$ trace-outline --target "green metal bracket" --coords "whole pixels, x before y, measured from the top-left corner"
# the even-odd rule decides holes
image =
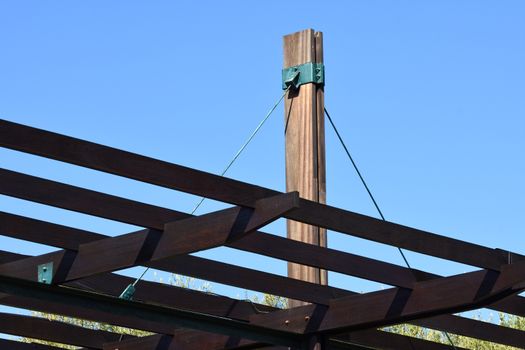
[[[286,68],[282,70],[282,89],[285,90],[290,86],[295,89],[304,84],[312,83],[322,85],[324,85],[325,80],[324,65],[321,63],[317,63],[311,62],[303,64]]]
[[[49,263],[38,265],[37,270],[38,268],[38,282],[46,284],[50,284],[52,283],[53,275],[53,262],[49,262]]]
[[[126,288],[121,294],[119,297],[119,298],[127,300],[132,300],[135,290],[135,286],[132,284],[131,284],[126,287]]]

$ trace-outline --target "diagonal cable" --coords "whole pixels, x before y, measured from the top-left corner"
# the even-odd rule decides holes
[[[284,98],[288,92],[291,86],[285,89],[283,93],[266,114],[264,117],[242,145],[235,154],[231,160],[220,174],[221,177],[225,175],[226,173],[231,167],[239,157],[253,139],[281,102]],[[137,279],[131,284],[121,293],[120,298],[130,299],[134,293],[136,285],[145,275],[149,270],[148,266]],[[202,196],[201,198],[191,212],[192,216],[202,204],[206,198]]]
[[[325,106],[324,111],[336,135],[345,151],[356,172],[374,205],[378,213],[383,221],[387,221],[386,220],[378,204],[368,186],[357,165],[350,153],[346,145]],[[408,261],[408,260],[403,251],[400,247],[397,247],[407,267],[412,270],[412,268]],[[448,332],[444,331],[443,332],[453,348],[457,349],[454,344]]]

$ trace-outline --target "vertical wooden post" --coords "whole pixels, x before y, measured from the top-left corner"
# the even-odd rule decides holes
[[[301,197],[322,203],[326,202],[325,146],[324,127],[324,87],[312,83],[300,86],[298,90],[290,90],[285,101],[285,132],[286,154],[286,191],[299,191]],[[323,46],[322,33],[310,29],[284,36],[284,68],[311,62],[323,63]],[[289,238],[316,245],[326,246],[326,230],[289,220],[287,224],[287,234]],[[327,284],[327,271],[292,263],[288,263],[288,276],[294,278],[316,283]],[[298,306],[304,304],[296,301],[290,301],[290,307]]]

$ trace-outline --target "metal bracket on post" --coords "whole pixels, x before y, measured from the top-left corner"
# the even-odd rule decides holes
[[[52,283],[53,275],[53,262],[49,262],[49,263],[38,265],[37,270],[38,268],[38,282],[46,284],[50,284]]]
[[[296,89],[300,86],[304,84],[312,83],[322,85],[324,85],[325,80],[324,75],[324,63],[319,63],[310,62],[303,64],[286,68],[282,70],[282,89],[285,90],[290,86]]]

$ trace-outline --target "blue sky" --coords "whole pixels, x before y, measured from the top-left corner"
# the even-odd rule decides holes
[[[0,3],[0,117],[215,173],[220,172],[281,93],[282,36],[308,27],[325,32],[326,103],[388,220],[493,247],[525,253],[523,238],[525,119],[525,3],[521,1],[369,1],[328,2],[298,1],[225,2],[159,1],[101,1],[79,2],[5,1]],[[1,167],[189,212],[199,198],[0,148]],[[227,176],[284,191],[284,164],[283,111],[281,105],[230,171]],[[331,129],[327,129],[328,203],[371,216],[377,216]],[[112,235],[128,232],[134,227],[0,196],[0,210],[6,211]],[[329,246],[402,264],[397,249],[330,232]],[[284,262],[218,248],[201,255],[283,275],[286,271]],[[461,273],[471,268],[407,252],[412,266],[443,274]],[[359,291],[371,290],[383,287],[331,273],[330,284]],[[2,248],[32,255],[50,251],[44,247],[0,237]],[[212,284],[217,292],[243,297],[243,291]],[[198,214],[224,207],[209,200],[199,210]],[[284,235],[283,221],[271,225],[267,231]]]

